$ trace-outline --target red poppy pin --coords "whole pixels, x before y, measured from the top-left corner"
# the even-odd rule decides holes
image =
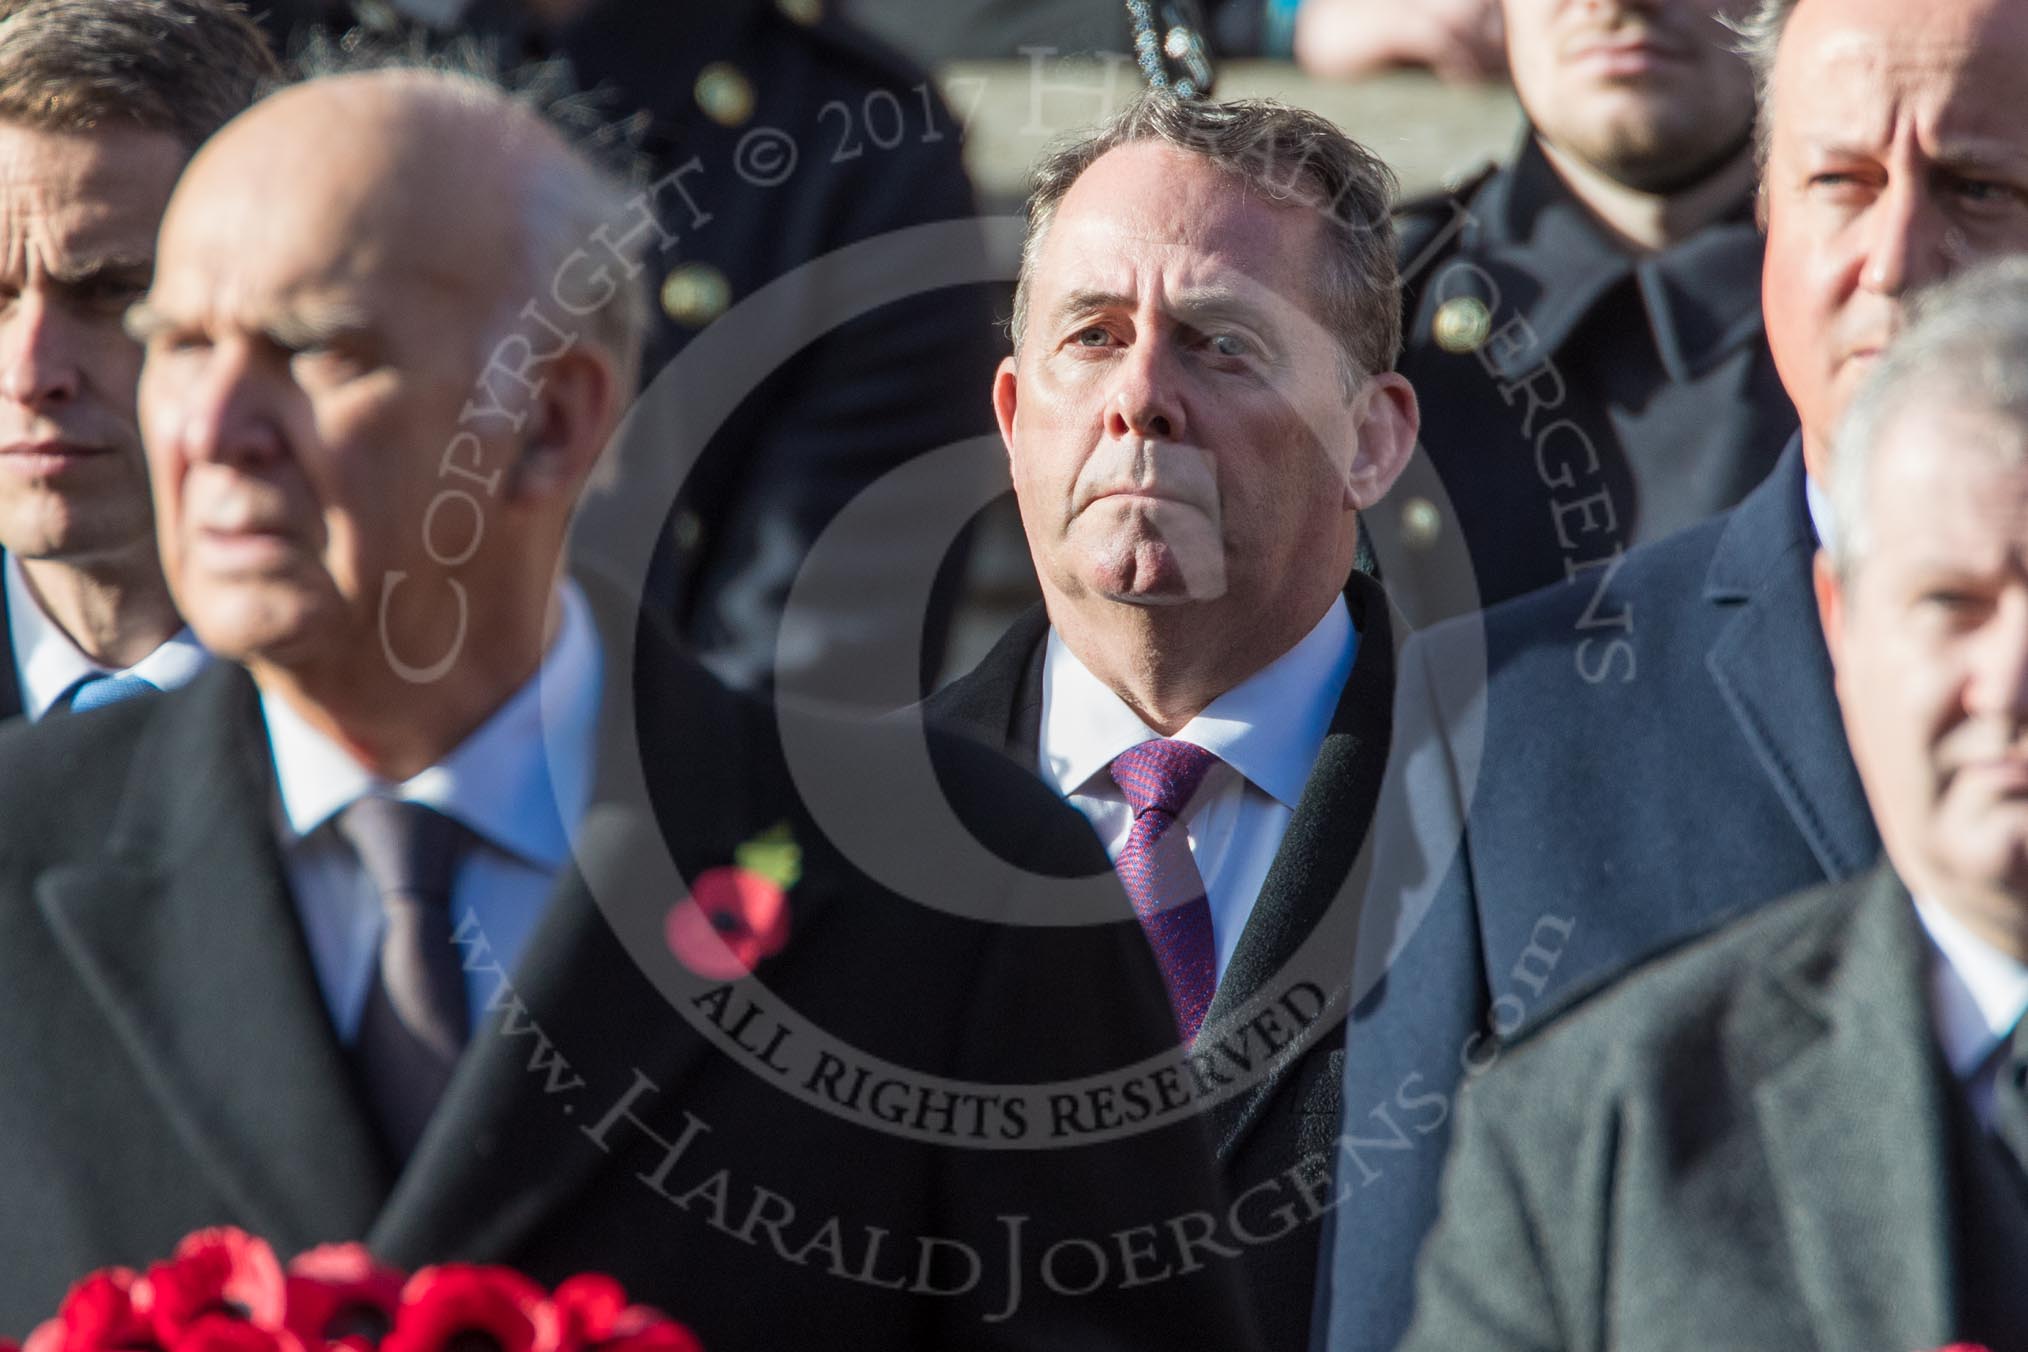
[[[748,975],[759,962],[783,949],[790,935],[788,892],[801,877],[801,853],[787,823],[781,823],[735,849],[733,865],[708,869],[692,882],[690,895],[671,908],[665,922],[665,935],[672,954],[694,973],[708,980],[732,980]]]

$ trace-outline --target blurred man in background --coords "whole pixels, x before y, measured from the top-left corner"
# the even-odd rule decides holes
[[[2028,2],[1957,0],[1911,7],[1894,0],[1766,0],[1747,25],[1763,105],[1764,307],[1770,347],[1802,426],[1770,476],[1730,513],[1628,554],[1618,567],[1424,632],[1404,651],[1389,794],[1385,797],[1357,989],[1368,994],[1347,1035],[1346,1135],[1396,1140],[1396,1154],[1340,1153],[1341,1193],[1330,1287],[1333,1348],[1388,1348],[1407,1322],[1410,1256],[1435,1215],[1450,1088],[1492,1055],[1488,1037],[1520,1028],[1559,990],[1618,971],[1747,907],[1873,867],[1880,847],[1840,721],[1809,568],[1827,528],[1817,507],[1836,461],[1830,435],[1864,372],[1900,326],[1908,296],[1983,257],[2028,250],[2028,128],[2016,114],[2017,71],[2028,58]],[[1431,1094],[1410,1114],[1399,1099]]]
[[[1616,1348],[2028,1346],[2028,879],[2028,265],[2018,261],[1969,273],[1925,299],[1840,423],[1815,582],[1845,726],[1889,862],[1873,874],[1805,892],[1633,974],[1527,1038],[1464,1097],[1440,1226],[1429,1242],[1408,1350],[1453,1352],[1589,1347],[1602,1329]]]
[[[1730,508],[1768,473],[1796,422],[1766,347],[1759,302],[1761,239],[1752,214],[1754,83],[1727,21],[1743,11],[1741,0],[1504,0],[1514,88],[1530,125],[1512,163],[1455,194],[1438,194],[1403,209],[1402,264],[1410,284],[1403,370],[1424,396],[1423,459],[1409,480],[1438,513],[1410,538],[1408,560],[1432,566],[1396,568],[1399,599],[1419,625],[1555,583],[1591,588],[1622,551]],[[1437,569],[1430,546],[1446,535],[1472,562],[1470,579]]]
[[[465,33],[488,45],[504,67],[557,59],[600,121],[629,126],[642,177],[657,185],[647,280],[656,305],[642,371],[647,384],[742,301],[838,249],[976,213],[961,155],[965,129],[924,72],[817,0],[730,0],[709,4],[639,3],[635,0],[399,0],[392,7],[444,37]],[[982,410],[950,393],[978,387],[992,372],[994,289],[976,285],[917,292],[833,326],[818,319],[832,284],[817,272],[794,280],[783,328],[800,340],[780,364],[738,372],[750,389],[721,427],[693,427],[666,401],[631,425],[620,449],[630,482],[657,482],[695,440],[709,439],[685,466],[649,598],[673,616],[685,641],[723,677],[750,688],[771,686],[779,664],[787,678],[878,661],[921,644],[924,674],[939,670],[967,551],[957,548],[928,613],[904,613],[891,602],[921,563],[915,553],[874,538],[835,560],[824,608],[787,634],[780,627],[787,594],[812,544],[849,501],[920,454],[992,429]],[[346,0],[297,0],[275,8],[269,23],[281,46],[299,50],[311,25],[343,30],[356,16]],[[920,502],[918,519],[948,520],[940,501]]]
[[[1390,368],[1398,337],[1386,167],[1320,117],[1270,102],[1197,103],[1152,93],[1043,160],[1036,171],[1014,337],[992,394],[1044,603],[1020,618],[982,664],[928,701],[927,717],[981,738],[1035,769],[1093,822],[1127,885],[1168,981],[1182,1039],[1228,1080],[1254,1074],[1210,1118],[1229,1189],[1266,1210],[1303,1167],[1328,1169],[1343,1011],[1320,1008],[1342,974],[1342,954],[1315,933],[1357,907],[1352,877],[1385,764],[1397,629],[1378,583],[1354,570],[1359,512],[1381,501],[1414,442],[1415,396]],[[1309,1218],[1247,1250],[1247,1276],[1269,1347],[1292,1352],[1307,1345],[1318,1226]],[[1269,1005],[1307,980],[1305,1027],[1287,1027]]]
[[[176,178],[199,143],[251,101],[261,82],[277,73],[257,27],[237,7],[205,0],[32,0],[0,9],[0,469],[0,719],[85,709],[184,682],[202,666],[205,654],[179,619],[160,571],[135,406],[141,351],[120,327],[126,307],[145,291],[152,272],[157,224]]]

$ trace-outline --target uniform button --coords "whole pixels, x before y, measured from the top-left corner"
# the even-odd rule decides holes
[[[694,552],[701,544],[703,533],[701,517],[695,510],[685,507],[676,512],[670,525],[674,542],[678,549],[686,554]]]
[[[1412,549],[1426,550],[1434,546],[1441,533],[1442,523],[1439,511],[1429,500],[1418,496],[1409,498],[1403,506],[1401,514],[1401,530],[1404,543]]]
[[[724,275],[708,263],[694,262],[678,266],[667,275],[660,290],[661,306],[670,319],[692,328],[701,328],[723,313],[731,302],[731,287]]]
[[[1491,333],[1491,314],[1484,302],[1475,297],[1459,296],[1444,302],[1435,312],[1433,323],[1433,337],[1439,347],[1448,352],[1462,354],[1474,352],[1486,342]]]
[[[813,26],[822,18],[822,0],[777,0],[777,9],[792,21],[804,26]]]
[[[714,121],[728,128],[743,125],[752,115],[755,103],[755,92],[751,81],[736,67],[728,63],[718,62],[706,66],[698,75],[694,88],[695,100],[702,111]]]

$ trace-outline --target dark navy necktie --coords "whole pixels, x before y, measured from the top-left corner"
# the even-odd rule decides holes
[[[336,829],[350,843],[381,896],[384,920],[373,978],[353,1048],[363,1079],[393,1157],[401,1162],[411,1154],[451,1077],[468,1036],[468,1007],[460,957],[451,935],[450,886],[468,834],[456,821],[422,804],[366,796],[341,812]]]

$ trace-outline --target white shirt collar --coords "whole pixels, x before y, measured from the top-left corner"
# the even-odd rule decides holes
[[[1805,492],[1807,513],[1818,543],[1826,549],[1830,548],[1832,533],[1831,529],[1834,518],[1828,494],[1813,476],[1805,474]]]
[[[1915,907],[1935,949],[1930,982],[1931,1013],[1946,1062],[1961,1079],[1978,1071],[1998,1041],[2007,1038],[2028,1009],[2028,967],[1985,941],[1944,908],[1918,896]]]
[[[118,672],[93,662],[47,614],[29,584],[18,558],[9,552],[0,558],[6,596],[9,638],[21,689],[24,711],[31,722],[43,718],[55,703],[80,681],[90,676],[126,674],[136,676],[163,690],[175,689],[195,677],[210,658],[186,626],[135,665]]]
[[[558,869],[569,859],[569,833],[589,806],[603,661],[586,601],[574,582],[561,587],[562,622],[539,672],[446,758],[398,785],[380,781],[278,697],[263,691],[261,701],[277,773],[279,834],[285,848],[306,837],[358,798],[377,791],[398,799],[423,803],[457,820],[496,848],[544,869]]]
[[[1249,782],[1292,810],[1300,798],[1354,662],[1358,638],[1341,595],[1306,636],[1279,658],[1215,700],[1175,735],[1216,754]],[[1079,791],[1124,751],[1158,736],[1108,687],[1089,671],[1052,628],[1047,638],[1039,764],[1046,777],[1066,796]]]

